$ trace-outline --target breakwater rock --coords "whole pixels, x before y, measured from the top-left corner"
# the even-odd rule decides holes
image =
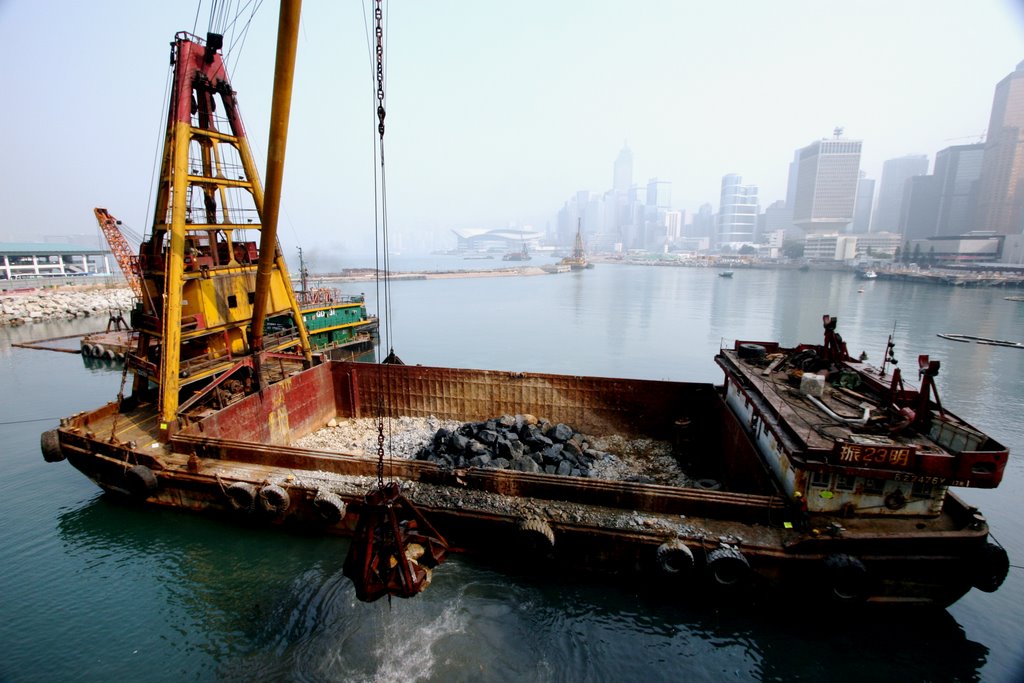
[[[127,311],[132,307],[134,298],[131,288],[119,288],[59,289],[0,295],[0,325],[20,325],[35,322],[58,320],[68,320],[93,316],[106,318],[112,310]]]

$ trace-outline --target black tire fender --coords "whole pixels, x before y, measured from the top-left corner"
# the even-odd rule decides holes
[[[656,551],[656,560],[659,571],[666,576],[687,576],[692,572],[694,565],[694,557],[692,552],[680,539],[673,539],[660,545]]]
[[[744,584],[751,572],[749,563],[740,550],[732,546],[724,545],[711,551],[707,557],[707,566],[711,580],[716,585],[723,587],[735,587]]]
[[[738,357],[743,358],[755,359],[762,358],[766,355],[767,349],[763,345],[750,343],[744,343],[739,345],[737,352]]]
[[[1007,576],[1010,564],[1008,554],[1004,548],[987,542],[972,560],[972,585],[982,591],[990,593],[998,589],[1002,584]]]
[[[132,495],[140,499],[144,500],[149,497],[158,487],[158,481],[153,471],[148,467],[144,465],[136,465],[126,470],[124,475],[125,481],[125,486]]]
[[[314,498],[313,503],[323,520],[330,525],[338,524],[344,517],[347,511],[346,505],[342,499],[333,493],[321,490],[317,492]]]
[[[825,586],[830,597],[837,600],[847,602],[857,602],[866,598],[869,580],[869,574],[863,562],[858,558],[845,554],[833,554],[824,559],[824,568]]]
[[[260,506],[263,510],[273,515],[283,515],[287,510],[290,504],[290,497],[287,491],[279,485],[272,484],[260,488],[259,497]]]
[[[539,553],[547,553],[554,549],[555,541],[554,533],[547,521],[539,518],[522,519],[517,526],[517,532],[522,545],[529,551]]]
[[[234,511],[249,514],[254,510],[257,491],[255,486],[247,482],[236,482],[226,487],[225,492]]]
[[[708,478],[704,478],[696,481],[696,487],[703,490],[716,491],[721,490],[721,483],[714,479]]]
[[[59,462],[65,459],[59,440],[59,434],[57,429],[53,429],[42,433],[40,438],[42,454],[46,462]]]

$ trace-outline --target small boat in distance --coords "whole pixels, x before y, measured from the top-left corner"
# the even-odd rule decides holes
[[[718,276],[724,278],[732,278],[734,273],[732,270],[725,270],[727,271],[722,271],[718,273]]]
[[[861,279],[877,279],[877,274],[875,270],[869,269],[862,270],[857,270],[857,277]]]
[[[503,261],[528,261],[532,258],[525,243],[522,246],[521,250],[508,252],[503,257]]]
[[[593,268],[593,264],[589,263],[587,259],[583,243],[581,229],[581,219],[578,219],[578,227],[575,239],[574,248],[572,253],[561,260],[559,264],[567,266],[573,271]]]

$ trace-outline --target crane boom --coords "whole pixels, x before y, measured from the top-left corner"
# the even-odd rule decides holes
[[[118,227],[119,222],[104,208],[94,208],[96,218],[110,248],[115,257],[120,268],[136,297],[141,299],[143,295],[139,269],[138,257],[134,254],[127,240]]]

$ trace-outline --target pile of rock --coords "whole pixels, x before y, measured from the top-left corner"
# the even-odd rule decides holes
[[[0,296],[0,325],[16,325],[53,320],[66,320],[94,316],[106,318],[112,310],[129,311],[133,304],[133,292],[128,288],[96,289],[57,289],[44,292],[23,293]]]
[[[587,437],[562,422],[555,424],[525,413],[525,415],[506,415],[481,422],[466,423],[454,430],[445,428],[438,429],[431,442],[420,450],[415,457],[447,467],[455,468],[476,467],[499,469],[509,469],[526,472],[585,477],[596,476],[593,472],[597,464],[614,456],[592,447]]]

